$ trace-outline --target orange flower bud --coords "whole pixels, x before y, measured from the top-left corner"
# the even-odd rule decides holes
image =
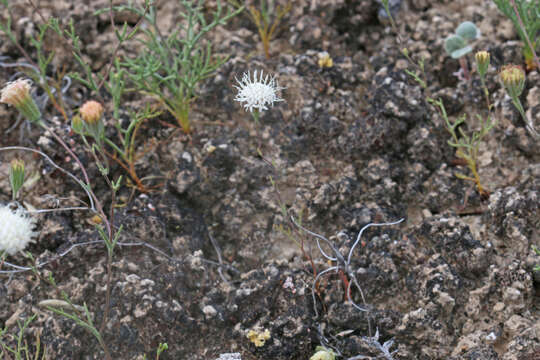
[[[98,102],[91,100],[84,103],[80,109],[80,114],[84,122],[85,122],[89,125],[96,125],[100,121],[104,111],[103,106]]]

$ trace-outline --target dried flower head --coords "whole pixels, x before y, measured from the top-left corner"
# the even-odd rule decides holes
[[[263,74],[262,70],[257,78],[257,71],[254,71],[253,80],[251,78],[249,72],[245,73],[244,74],[241,81],[237,80],[239,86],[234,85],[239,91],[234,100],[239,102],[243,102],[245,110],[252,112],[254,108],[258,111],[268,110],[267,106],[273,106],[274,102],[285,101],[277,96],[277,91],[284,89],[285,88],[280,87],[275,79],[275,76],[270,77],[267,73],[263,80]]]
[[[0,252],[5,251],[8,255],[13,255],[20,251],[24,250],[29,243],[34,241],[37,232],[32,229],[35,227],[35,219],[29,215],[23,208],[11,209],[9,205],[5,206],[0,206]]]
[[[525,84],[525,73],[520,66],[510,64],[503,67],[501,71],[500,75],[502,82],[508,93],[511,98],[516,98],[520,96],[524,88]]]
[[[80,114],[84,122],[85,122],[89,125],[95,125],[100,121],[104,111],[103,107],[100,103],[93,100],[91,100],[84,103],[80,109]]]
[[[1,91],[0,102],[11,105],[17,108],[26,118],[32,122],[36,122],[41,118],[41,114],[30,93],[31,89],[31,81],[27,79],[20,79],[7,83],[5,87]]]

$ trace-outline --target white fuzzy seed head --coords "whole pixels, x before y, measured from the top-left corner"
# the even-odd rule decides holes
[[[0,205],[0,253],[5,251],[8,255],[13,255],[25,249],[30,242],[34,242],[34,238],[38,233],[32,230],[35,226],[35,219],[30,216],[23,208],[12,209],[8,206],[4,206]]]
[[[241,81],[237,79],[239,86],[234,85],[239,91],[234,100],[242,103],[246,111],[248,110],[252,112],[254,108],[258,111],[268,110],[268,106],[273,106],[274,102],[285,101],[277,96],[277,91],[284,89],[285,88],[280,87],[275,79],[275,76],[270,77],[267,73],[263,80],[263,74],[262,70],[257,78],[257,71],[254,71],[252,80],[249,72],[245,73],[244,74]]]

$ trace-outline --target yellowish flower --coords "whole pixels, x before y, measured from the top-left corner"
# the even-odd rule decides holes
[[[475,55],[475,59],[477,64],[477,68],[479,73],[481,77],[484,77],[487,72],[490,62],[490,56],[489,52],[485,51],[478,51]]]
[[[502,82],[508,93],[512,98],[520,96],[524,88],[525,82],[525,74],[523,70],[520,66],[515,65],[507,65],[502,68],[500,75]]]
[[[257,347],[261,347],[265,344],[266,340],[270,339],[270,333],[268,329],[267,329],[262,332],[258,332],[254,330],[249,330],[247,334],[247,338]]]
[[[331,68],[333,65],[333,60],[328,53],[329,52],[323,52],[318,54],[318,64],[320,68]]]

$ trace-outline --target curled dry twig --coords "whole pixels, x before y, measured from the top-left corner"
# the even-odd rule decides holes
[[[315,291],[316,285],[322,276],[331,272],[337,272],[341,271],[348,276],[350,280],[347,289],[347,294],[350,294],[351,288],[353,284],[360,294],[363,302],[364,306],[361,306],[356,303],[349,297],[351,304],[360,311],[364,312],[368,311],[364,295],[360,285],[357,279],[354,271],[351,266],[352,255],[357,245],[358,245],[365,230],[371,227],[395,225],[401,223],[404,219],[393,222],[385,223],[370,223],[364,226],[359,232],[355,241],[345,259],[345,258],[329,239],[319,234],[313,232],[303,227],[291,216],[291,221],[300,229],[316,238],[317,246],[322,256],[328,260],[336,263],[336,265],[330,267],[318,273],[313,282],[312,287],[312,296],[314,304],[314,311],[317,318],[318,316],[318,312],[316,304],[316,300]],[[321,246],[321,240],[329,246],[333,253],[333,256],[326,253]]]

